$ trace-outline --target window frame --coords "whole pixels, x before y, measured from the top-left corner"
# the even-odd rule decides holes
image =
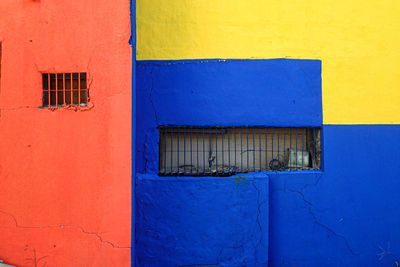
[[[176,125],[172,126],[168,125],[157,126],[159,132],[158,135],[158,176],[230,176],[242,173],[263,172],[278,172],[282,173],[293,172],[319,172],[323,170],[323,156],[322,127],[313,126],[311,127],[282,127],[260,126],[229,126],[225,127],[215,126],[192,126]],[[169,157],[171,161],[170,171],[168,171],[168,165],[163,165],[163,157],[166,162],[165,153],[176,153],[172,148],[171,152],[166,149],[163,155],[162,149],[163,150],[162,146],[168,143],[167,141],[163,142],[163,138],[168,137],[164,134],[166,129],[173,129],[171,130],[182,129],[181,134],[184,134],[184,129],[217,129],[216,131],[223,129],[228,130],[229,137],[232,133],[230,129],[238,129],[250,131],[255,129],[258,131],[264,131],[269,134],[268,130],[274,131],[278,130],[276,134],[272,133],[272,145],[275,144],[273,138],[277,138],[278,149],[277,153],[281,166],[275,169],[270,168],[264,166],[269,163],[269,158],[274,158],[274,147],[271,152],[272,156],[268,156],[269,150],[266,146],[265,151],[262,144],[259,148],[256,143],[252,143],[254,152],[257,151],[260,155],[259,159],[253,156],[252,164],[259,160],[260,164],[259,168],[250,168],[249,164],[244,170],[240,165],[240,171],[236,163],[236,158],[233,166],[229,165],[229,171],[225,171],[224,160],[222,155],[222,171],[217,162],[214,171],[211,167],[207,171],[199,172],[200,171],[193,172],[193,169],[189,171],[186,171],[186,165],[179,165],[179,156],[181,152],[178,150],[178,167],[172,167],[174,161],[173,156]],[[296,134],[300,130],[304,137],[309,138],[308,141],[304,140],[301,143],[302,146],[307,145],[309,146],[307,150],[298,148],[296,150],[287,152],[285,151],[290,148],[284,144],[284,149],[279,150],[279,145],[282,139],[279,139],[279,133],[283,132],[283,136],[286,136],[285,130],[296,131]],[[286,165],[291,161],[290,153],[296,153],[295,159],[299,159],[299,154],[304,154],[300,157],[303,165],[295,167]],[[191,161],[192,168],[200,169],[200,165],[193,166]],[[255,138],[251,135],[247,135],[246,143],[248,142],[247,138]],[[221,159],[221,158],[216,151],[216,159]],[[315,152],[310,153],[310,145]],[[265,154],[265,163],[261,162],[264,156]],[[248,145],[246,144],[247,151],[250,151]],[[204,166],[201,168],[205,168],[206,164],[203,159]],[[237,170],[230,170],[232,166]],[[268,145],[268,136],[265,141]],[[207,157],[203,155],[208,151],[204,151],[202,156]],[[281,137],[283,140],[285,143],[285,137]],[[283,155],[283,161],[279,158]],[[239,146],[243,148],[243,143]],[[246,157],[247,165],[249,161]],[[306,130],[307,135],[303,134]],[[184,167],[183,171],[179,170]],[[218,132],[216,138],[218,140]],[[192,151],[189,155],[193,155]],[[287,157],[289,154],[289,162]],[[183,159],[187,159],[185,155]],[[308,167],[304,165],[308,163]],[[193,148],[191,144],[190,149]],[[252,131],[250,134],[254,134]],[[193,140],[191,138],[187,140]],[[208,144],[211,141],[207,141]],[[305,156],[307,152],[308,156]],[[308,157],[308,161],[305,160]]]

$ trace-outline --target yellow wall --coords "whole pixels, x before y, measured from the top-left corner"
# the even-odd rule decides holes
[[[323,112],[324,124],[400,124],[400,0],[394,0],[338,0],[334,1],[314,0],[273,1],[269,0],[137,0],[137,16],[138,38],[137,59],[142,60],[220,58],[283,58],[322,59]]]

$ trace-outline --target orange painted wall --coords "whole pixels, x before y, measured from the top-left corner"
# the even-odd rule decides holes
[[[128,0],[92,0],[76,1],[54,0],[0,0],[0,40],[2,48],[0,108],[0,258],[9,264],[20,266],[130,266],[131,226],[131,102],[132,74],[131,48],[128,42],[130,35],[130,8]],[[42,97],[41,72],[76,72],[87,72],[91,81],[90,92],[92,109],[84,111],[39,109]]]

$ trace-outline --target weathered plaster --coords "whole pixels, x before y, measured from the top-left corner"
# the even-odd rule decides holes
[[[158,125],[246,125],[285,126],[298,123],[302,120],[305,125],[322,126],[323,170],[299,172],[269,172],[269,189],[268,193],[269,209],[268,254],[269,266],[389,266],[400,257],[399,236],[400,212],[398,208],[400,201],[398,192],[400,171],[399,144],[400,129],[399,125],[322,125],[320,76],[316,74],[320,69],[319,61],[273,60],[250,61],[218,60],[187,61],[139,61],[137,65],[137,108],[138,120],[136,169],[139,174],[137,193],[137,230],[138,245],[136,258],[142,266],[161,257],[163,252],[170,253],[183,242],[188,242],[185,246],[195,257],[177,253],[182,264],[218,264],[218,257],[203,250],[209,244],[201,238],[226,225],[224,221],[214,220],[205,234],[198,236],[196,232],[187,237],[185,230],[191,221],[187,214],[193,216],[208,212],[209,208],[190,210],[204,199],[214,199],[220,182],[225,186],[235,178],[189,177],[157,177],[158,163]],[[249,255],[247,251],[231,251],[226,253],[236,261],[234,266],[264,266],[257,261],[245,262],[239,255]],[[251,211],[257,206],[250,195],[245,195],[243,200]],[[272,100],[283,93],[285,98],[276,106]],[[177,266],[178,262],[170,262],[177,257],[169,257],[173,259],[158,266]],[[216,201],[215,209],[225,210],[226,203]],[[234,244],[236,238],[224,238],[226,244]],[[189,245],[189,240],[197,240],[202,246]],[[199,255],[208,260],[201,262],[196,261]],[[238,213],[237,217],[244,221],[248,218]],[[262,173],[252,173],[248,175],[256,177]],[[150,222],[150,232],[144,226]],[[306,70],[297,72],[299,66]],[[296,111],[286,113],[291,107]],[[291,102],[292,98],[296,100],[295,106]],[[188,224],[182,225],[180,219]],[[168,203],[179,203],[173,206]],[[276,116],[282,112],[284,116]]]
[[[397,33],[400,26],[398,15],[400,11],[400,1],[371,0],[367,2],[358,0],[350,1],[341,0],[331,1],[309,0],[298,1],[246,0],[215,0],[211,1],[191,0],[141,0],[137,1],[138,47],[137,54],[139,60],[174,60],[222,58],[227,59],[268,59],[273,58],[322,59],[324,124],[400,124],[400,95],[399,84],[400,54],[398,50],[400,39]]]
[[[137,266],[266,266],[268,262],[268,176],[264,173],[244,174],[226,178],[211,178],[201,179],[194,177],[175,178],[171,177],[165,178],[147,174],[137,176],[137,224],[136,229],[137,237]]]
[[[38,258],[47,255],[38,266],[47,262],[47,266],[131,266],[131,144],[132,50],[128,42],[131,34],[130,1],[24,1],[5,0],[0,2],[0,39],[2,43],[2,65],[0,101],[0,211],[0,258],[11,265],[22,266],[34,266],[32,261],[27,261],[35,249]],[[40,109],[42,102],[41,72],[88,72],[91,103],[87,109]]]

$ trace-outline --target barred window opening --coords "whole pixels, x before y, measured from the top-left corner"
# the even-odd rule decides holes
[[[173,175],[222,176],[259,171],[294,171],[321,170],[321,128],[315,128],[241,127],[202,127],[180,126],[163,126],[158,128],[160,136],[159,145],[159,175]]]
[[[71,105],[78,106],[87,106],[89,96],[88,92],[87,83],[87,73],[43,73],[42,76],[43,98],[43,107],[51,107],[56,108],[63,107]]]

